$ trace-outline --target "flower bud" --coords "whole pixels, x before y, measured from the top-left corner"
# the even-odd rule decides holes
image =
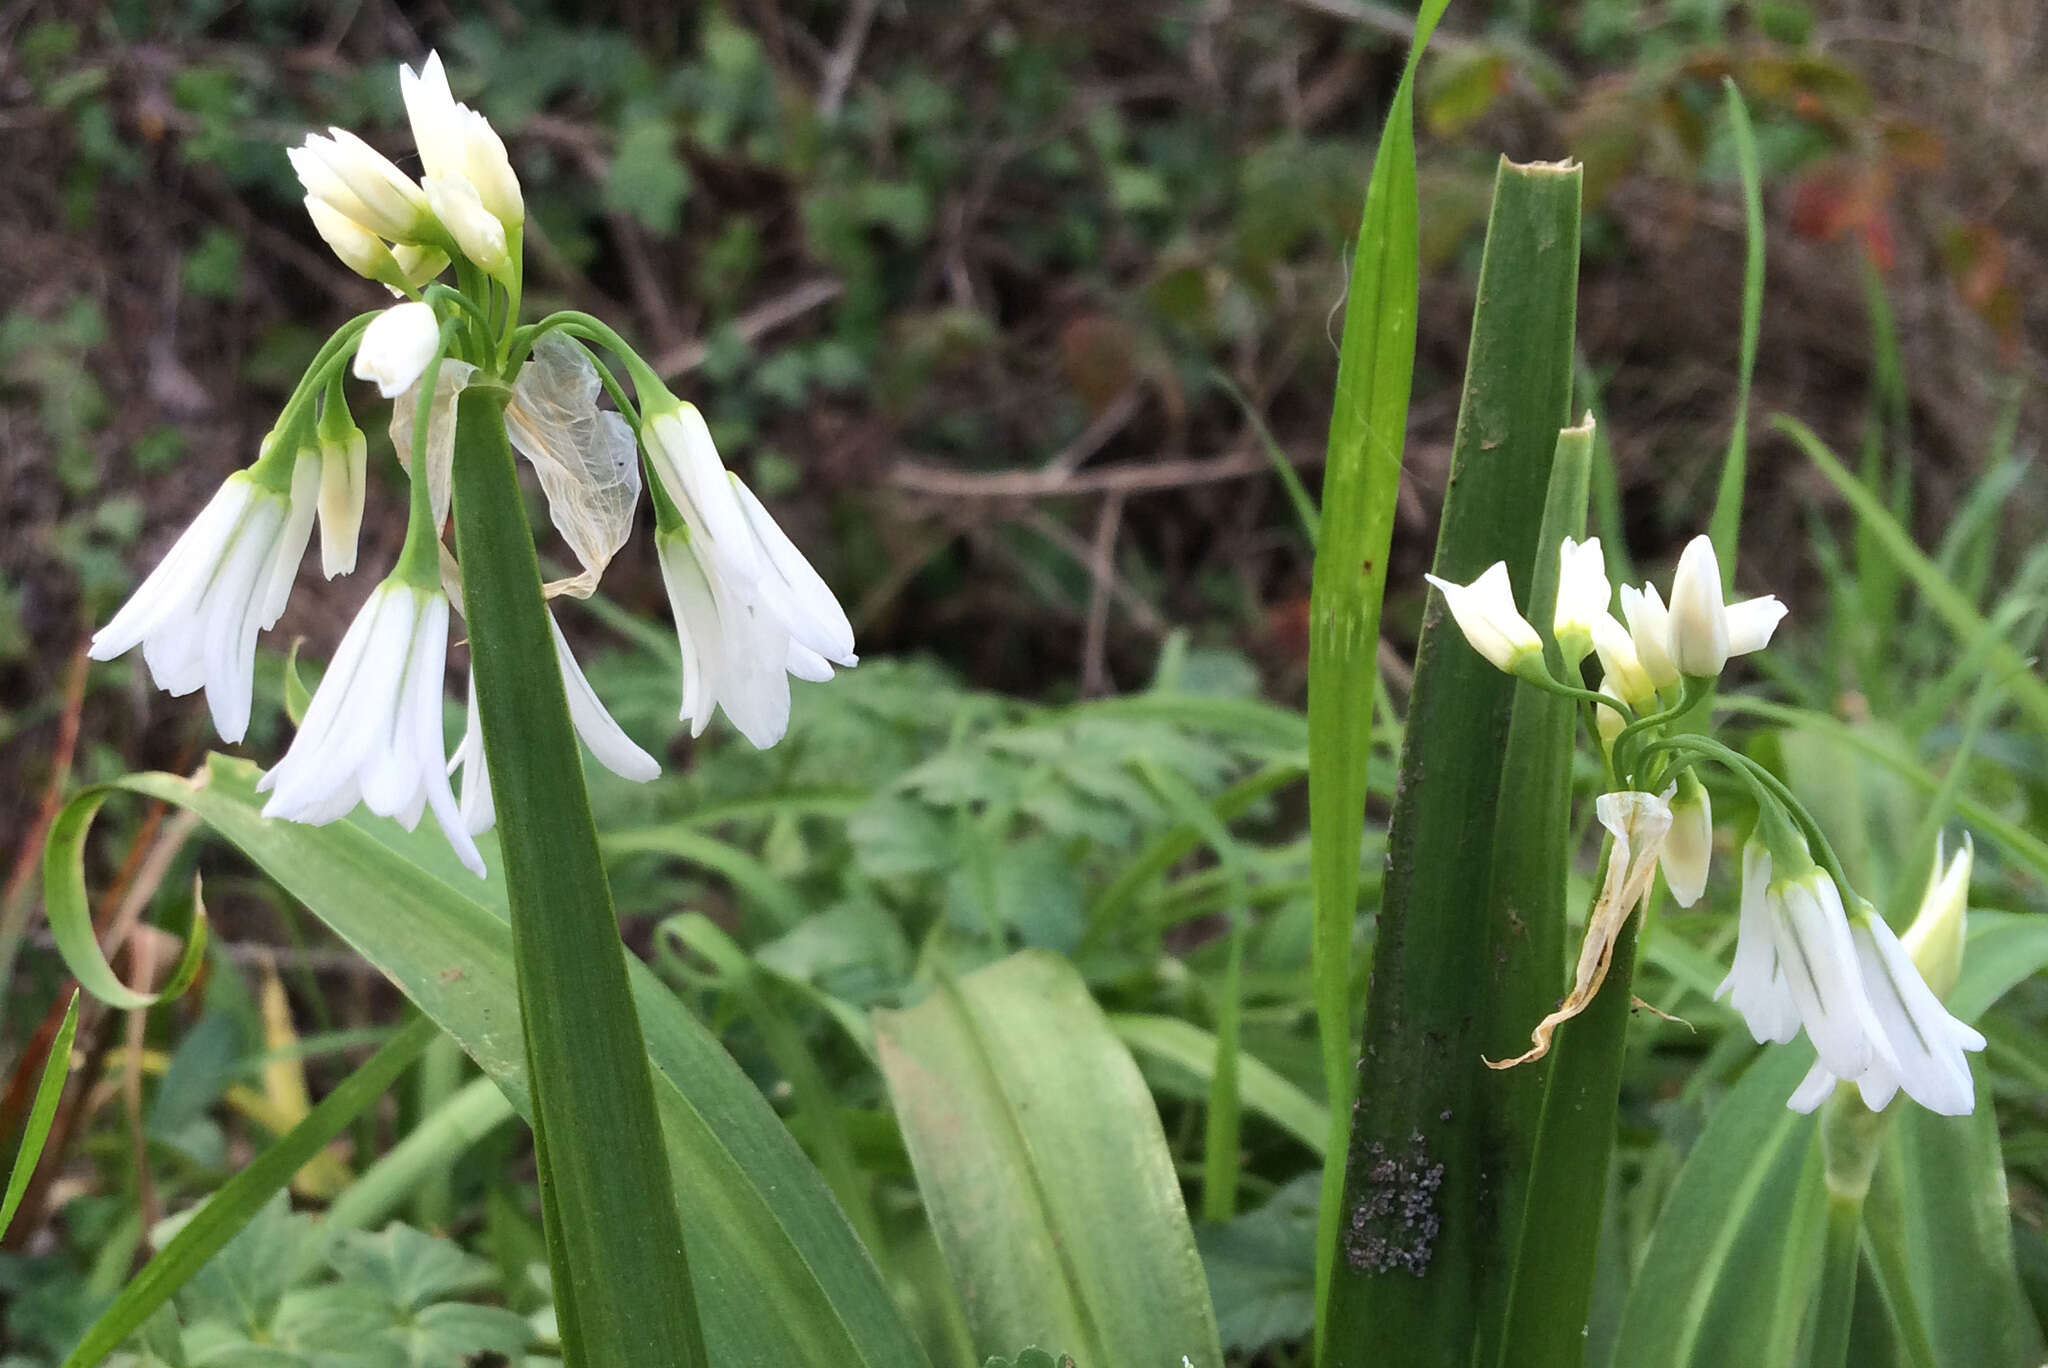
[[[1603,671],[1603,684],[1612,686],[1612,691],[1633,707],[1640,708],[1656,699],[1656,685],[1638,660],[1629,632],[1607,612],[1603,612],[1590,622],[1592,641]]]
[[[1543,646],[1539,635],[1517,609],[1505,562],[1496,562],[1469,585],[1456,585],[1431,574],[1424,578],[1440,590],[1453,617],[1468,643],[1499,670],[1512,674],[1533,668],[1541,670]]]
[[[1595,726],[1603,752],[1611,763],[1615,741],[1628,723],[1628,717],[1614,708],[1596,704],[1593,709]],[[1609,680],[1602,680],[1598,692],[1608,697],[1620,700],[1620,696]]]
[[[385,310],[365,328],[352,366],[355,377],[376,383],[383,397],[391,400],[414,386],[429,365],[439,347],[439,324],[430,306],[416,301],[397,304]]]
[[[509,258],[504,225],[484,207],[475,189],[466,178],[458,176],[431,176],[425,182],[426,196],[433,213],[447,230],[463,254],[488,274],[498,275],[508,267]]]
[[[484,116],[475,110],[464,108],[465,162],[466,174],[484,205],[509,231],[518,228],[524,221],[523,195],[502,140]]]
[[[324,577],[330,579],[353,572],[357,560],[359,533],[365,505],[366,483],[366,437],[344,414],[340,423],[331,425],[323,419],[318,450],[321,476],[318,512]]]
[[[420,187],[354,134],[332,127],[329,136],[309,135],[302,146],[290,150],[287,155],[307,192],[367,230],[394,241],[420,241],[430,234],[432,226],[426,198]]]
[[[1670,613],[1670,655],[1682,675],[1711,678],[1720,675],[1729,654],[1729,636],[1718,561],[1710,539],[1702,533],[1686,546],[1674,575]]]
[[[1621,604],[1637,659],[1655,687],[1660,690],[1677,685],[1682,678],[1669,653],[1670,621],[1667,609],[1655,586],[1647,584],[1640,588],[1624,584],[1619,591]]]
[[[407,284],[416,290],[421,289],[448,268],[451,260],[446,252],[437,247],[413,244],[400,244],[393,248],[393,257]],[[392,293],[403,295],[394,285]]]
[[[1680,776],[1679,790],[1672,804],[1672,823],[1661,854],[1663,874],[1674,899],[1681,907],[1693,907],[1703,892],[1708,876],[1713,840],[1711,805],[1707,791],[1691,770]]]
[[[400,269],[391,252],[382,239],[317,196],[307,195],[304,203],[317,231],[343,264],[361,276],[389,284],[401,277]]]
[[[1900,939],[1916,968],[1937,998],[1946,999],[1958,982],[1964,947],[1969,884],[1973,863],[1973,845],[1966,836],[1963,848],[1943,867],[1939,849],[1929,883],[1915,918]]]
[[[1576,667],[1594,647],[1594,619],[1607,617],[1611,591],[1601,546],[1598,537],[1579,542],[1567,536],[1561,543],[1559,553],[1559,575],[1553,619],[1553,633],[1566,667]]]

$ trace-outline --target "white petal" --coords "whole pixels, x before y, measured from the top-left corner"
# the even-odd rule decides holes
[[[1771,879],[1771,861],[1765,845],[1753,839],[1745,844],[1737,945],[1731,969],[1714,993],[1717,999],[1727,995],[1757,1041],[1783,1043],[1797,1034],[1799,1018],[1779,966],[1767,889]]]
[[[580,669],[560,629],[550,613],[549,620],[573,726],[595,758],[615,775],[636,782],[646,782],[660,775],[660,764],[626,735],[599,700]]]
[[[1775,913],[1774,936],[1788,986],[1799,1009],[1801,1020],[1822,1061],[1840,1078],[1855,1079],[1865,1071],[1881,1041],[1872,1039],[1874,1022],[1857,973],[1855,951],[1837,888],[1826,874],[1817,872],[1806,877],[1774,881],[1770,887]]]
[[[495,825],[495,806],[483,745],[479,710],[477,706],[474,671],[472,667],[468,680],[466,721],[463,739],[449,765],[450,775],[459,767],[463,772],[463,786],[460,797],[459,810],[465,829],[473,835],[481,834]]]
[[[714,678],[717,700],[734,726],[758,749],[769,749],[786,734],[790,707],[787,668],[789,638],[760,601],[745,590],[736,589],[715,578],[711,581],[723,630],[719,668]]]
[[[315,457],[303,457],[295,464],[289,499],[289,512],[273,542],[262,595],[259,621],[262,629],[270,629],[283,613],[310,539],[312,523],[321,503],[322,461]]]
[[[430,51],[418,75],[403,65],[400,72],[401,93],[421,161],[428,177],[463,173],[463,138],[456,106],[438,52]]]
[[[1833,1094],[1840,1081],[1817,1060],[1790,1097],[1787,1104],[1790,1109],[1803,1114],[1810,1114]]]
[[[195,606],[200,586],[210,576],[256,490],[246,472],[228,478],[172,546],[170,551],[117,613],[93,638],[88,655],[97,660],[112,659],[142,642],[167,617]]]
[[[441,723],[449,602],[442,594],[432,593],[422,611],[422,642],[409,717],[415,730],[409,748],[419,764],[419,789],[460,861],[480,878],[486,877],[486,867],[466,825],[446,776],[445,749]],[[416,798],[411,814],[416,822],[419,809]]]
[[[364,805],[379,816],[396,816],[413,804],[420,787],[422,771],[430,767],[437,775],[445,769],[445,752],[437,741],[432,747],[431,758],[415,744],[423,729],[415,713],[431,705],[436,726],[439,722],[439,702],[445,667],[447,601],[439,594],[406,589],[417,608],[403,663],[386,705],[374,714],[375,743],[360,768]],[[439,632],[435,632],[437,604]]]
[[[364,330],[352,365],[355,377],[374,382],[385,399],[394,399],[413,387],[421,378],[439,346],[439,324],[430,305],[420,301],[409,301],[386,308]]]
[[[792,639],[786,669],[794,677],[811,682],[827,682],[834,677],[833,665],[822,656]]]
[[[702,415],[695,406],[687,403],[656,415],[647,425],[653,440],[646,445],[661,458],[654,462],[671,498],[700,524],[705,538],[698,555],[713,558],[722,572],[740,583],[751,583],[761,572],[761,551],[727,472],[723,466]]]
[[[678,635],[682,661],[682,697],[679,718],[690,723],[692,738],[702,735],[714,708],[713,684],[721,655],[722,630],[716,603],[703,569],[686,538],[664,534],[658,536],[658,559]]]
[[[1620,600],[1638,661],[1658,689],[1668,688],[1680,683],[1681,676],[1670,655],[1670,628],[1669,615],[1655,585],[1647,584],[1640,588],[1624,585],[1620,591]]]
[[[1702,895],[1708,878],[1713,840],[1711,803],[1705,787],[1694,784],[1687,797],[1672,805],[1672,824],[1661,855],[1663,873],[1674,900],[1682,907],[1692,907]]]
[[[254,502],[214,582],[209,586],[203,616],[203,644],[208,701],[218,733],[229,742],[239,741],[245,733],[251,706],[254,649],[271,549],[286,512],[282,499],[265,495]]]
[[[763,576],[763,584],[777,585],[784,591],[784,623],[793,638],[824,658],[846,666],[855,664],[853,628],[835,595],[744,482],[734,478],[731,483],[751,526],[766,553],[771,574]]]
[[[1742,601],[1728,606],[1725,611],[1728,640],[1728,654],[1732,656],[1750,653],[1764,648],[1788,610],[1776,597],[1767,595]]]
[[[1921,979],[1907,953],[1882,919],[1868,912],[1858,917],[1853,932],[1859,970],[1874,1014],[1897,1061],[1897,1078],[1908,1094],[1932,1111],[1946,1115],[1968,1114],[1974,1107],[1974,1088],[1963,1049],[1982,1048],[1983,1038],[1950,1015]],[[1966,1047],[1958,1042],[1957,1027],[1976,1043]]]

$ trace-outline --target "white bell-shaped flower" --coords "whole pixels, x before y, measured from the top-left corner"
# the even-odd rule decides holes
[[[390,578],[374,590],[344,636],[285,756],[258,781],[258,790],[270,794],[263,816],[322,825],[344,817],[359,803],[412,829],[429,806],[457,855],[480,878],[486,873],[483,861],[464,824],[450,784],[442,725],[449,601],[438,589],[421,589]]]
[[[388,307],[364,328],[353,363],[355,377],[375,383],[384,398],[393,399],[413,388],[432,361],[439,344],[439,323],[430,305],[420,301],[409,301]]]
[[[319,462],[301,458],[294,466],[289,494],[271,488],[246,470],[231,476],[116,615],[94,637],[88,652],[93,659],[109,660],[138,645],[157,685],[176,696],[204,686],[216,730],[224,741],[237,742],[245,735],[251,709],[255,640],[280,617],[309,539],[321,479]]]
[[[1838,886],[1825,871],[1811,866],[1798,876],[1773,878],[1767,890],[1772,932],[1780,967],[1803,1026],[1823,1065],[1839,1079],[1857,1080],[1875,1063],[1896,1068],[1890,1045],[1865,991],[1853,935]]]
[[[697,550],[715,561],[721,574],[730,581],[751,584],[761,572],[760,553],[730,475],[722,463],[702,414],[692,403],[652,401],[645,406],[640,436],[652,467],[665,492],[700,534]]]
[[[1501,671],[1512,673],[1534,666],[1541,669],[1543,647],[1541,639],[1517,608],[1505,561],[1497,561],[1469,585],[1456,585],[1429,573],[1425,579],[1441,591],[1453,618],[1470,645]]]
[[[1763,841],[1753,838],[1745,844],[1737,945],[1730,971],[1714,992],[1717,999],[1726,996],[1759,1043],[1785,1043],[1796,1037],[1800,1027],[1799,1007],[1793,999],[1782,962],[1774,929],[1774,912],[1769,891],[1773,862]]]
[[[1601,543],[1597,537],[1580,542],[1566,536],[1559,548],[1559,573],[1552,630],[1567,667],[1577,666],[1593,648],[1595,622],[1609,617],[1610,584],[1606,574]]]
[[[660,764],[628,737],[598,698],[577,663],[562,632],[550,612],[549,621],[572,723],[576,732],[600,764],[621,778],[643,783],[660,776]],[[451,774],[461,768],[464,776],[459,808],[467,830],[474,835],[488,830],[495,822],[495,804],[484,751],[473,667],[469,677],[467,719],[464,736],[449,766]]]

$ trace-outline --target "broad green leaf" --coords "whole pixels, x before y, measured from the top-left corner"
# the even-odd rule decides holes
[[[1413,42],[1387,116],[1367,189],[1350,277],[1326,461],[1310,599],[1308,702],[1310,826],[1314,928],[1311,971],[1328,1109],[1328,1156],[1345,1153],[1354,1078],[1351,981],[1381,613],[1414,364],[1420,265],[1413,92],[1420,57],[1449,0],[1429,0],[1418,14]],[[1335,1162],[1328,1162],[1322,1187],[1317,1263],[1318,1303],[1330,1285],[1343,1179]]]
[[[1813,1060],[1804,1042],[1765,1051],[1719,1105],[1686,1161],[1635,1275],[1612,1356],[1610,1368],[1744,1368],[1791,1363],[1803,1317],[1818,1280],[1825,1194],[1814,1118],[1790,1111],[1785,1103]]]
[[[635,961],[629,973],[652,1066],[677,1201],[693,1213],[685,1235],[713,1362],[909,1368],[925,1364],[873,1267],[820,1180],[774,1112],[719,1044],[647,970]],[[197,813],[381,971],[463,1047],[526,1117],[530,1106],[500,873],[483,882],[461,869],[437,831],[406,832],[391,822],[360,815],[322,828],[262,819],[252,764],[215,755],[197,783],[162,774],[131,775],[118,786],[167,800]]]
[[[979,1355],[1002,1354],[1024,1344],[1058,1345],[1093,1368],[1220,1368],[1222,1358],[1202,1267],[1158,1116],[1138,1070],[1072,966],[1053,954],[1027,950],[961,978],[944,977],[917,1007],[874,1014],[877,1052],[932,1224],[962,1300]]]
[[[1505,1084],[1481,1059],[1503,1036],[1493,1016],[1522,1009],[1525,986],[1562,971],[1542,950],[1562,933],[1516,937],[1507,907],[1495,906],[1494,865],[1485,850],[1506,840],[1554,839],[1554,794],[1517,804],[1528,826],[1503,826],[1497,812],[1518,685],[1474,651],[1432,594],[1420,638],[1375,942],[1339,1241],[1319,1345],[1325,1368],[1374,1368],[1386,1362],[1462,1368],[1491,1340],[1507,1294],[1509,1260],[1503,1246],[1519,1212],[1507,1207],[1532,1148],[1523,1083]],[[1502,161],[1496,182],[1434,572],[1453,583],[1468,583],[1495,561],[1505,561],[1519,603],[1529,604],[1539,556],[1555,559],[1557,547],[1539,548],[1539,523],[1570,398],[1577,277],[1580,174],[1577,165],[1515,165]]]

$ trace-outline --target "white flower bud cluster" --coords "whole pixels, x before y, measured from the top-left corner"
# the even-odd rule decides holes
[[[417,183],[356,135],[340,128],[312,135],[287,154],[307,193],[305,203],[318,232],[345,266],[400,293],[418,290],[448,267],[451,252],[459,252],[488,274],[501,278],[514,269],[515,240],[524,220],[523,196],[502,140],[481,113],[453,99],[439,55],[431,52],[418,73],[401,68],[401,90],[426,176]]]

